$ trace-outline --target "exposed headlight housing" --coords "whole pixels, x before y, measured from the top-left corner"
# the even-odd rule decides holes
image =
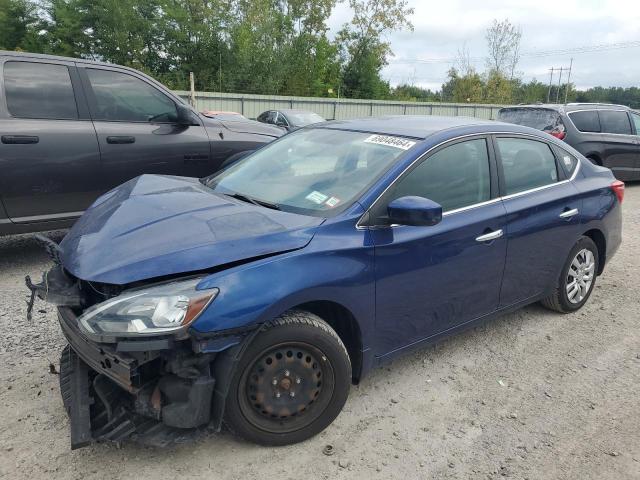
[[[168,283],[153,287],[126,291],[119,295],[89,308],[78,318],[79,327],[91,335],[124,337],[160,335],[175,332],[185,328],[197,318],[218,294],[218,289],[195,290],[201,278]]]

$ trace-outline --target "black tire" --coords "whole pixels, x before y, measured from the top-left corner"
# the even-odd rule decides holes
[[[603,165],[601,160],[597,157],[593,156],[588,156],[587,159],[593,164],[598,166],[602,166]]]
[[[66,345],[61,353],[60,361],[59,384],[64,408],[68,415],[70,415],[71,401],[71,393],[70,378],[73,372],[72,367],[72,355],[75,355],[70,346]]]
[[[547,308],[562,313],[569,313],[579,310],[586,302],[590,296],[595,286],[599,264],[599,256],[597,247],[593,241],[588,237],[582,236],[572,249],[564,265],[556,286],[554,293],[541,301],[541,304]],[[590,251],[594,259],[593,275],[591,283],[582,299],[578,301],[570,301],[567,289],[569,282],[569,270],[578,253],[584,250]]]
[[[334,330],[318,316],[304,311],[290,311],[269,323],[250,344],[240,360],[230,387],[226,405],[225,422],[231,430],[248,440],[263,445],[287,445],[305,440],[324,430],[339,414],[347,399],[351,383],[351,364],[346,348]]]

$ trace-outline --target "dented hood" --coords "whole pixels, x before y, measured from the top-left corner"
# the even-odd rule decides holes
[[[60,256],[63,266],[74,275],[83,280],[121,285],[152,278],[209,269],[231,263],[302,248],[308,244],[322,219],[274,210],[238,201],[216,193],[201,184],[197,179],[156,175],[144,175],[128,182],[100,197],[77,222],[60,244]]]

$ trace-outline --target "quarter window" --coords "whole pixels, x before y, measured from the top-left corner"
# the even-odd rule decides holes
[[[177,121],[177,108],[173,101],[157,89],[134,76],[114,71],[94,69],[87,69],[87,73],[95,97],[96,107],[94,118],[98,120],[134,122],[152,122],[165,123]]]
[[[393,186],[390,194],[383,203],[385,209],[390,202],[398,198],[406,196],[420,196],[431,200],[440,204],[445,212],[490,200],[490,171],[486,139],[476,139],[458,143],[444,148],[433,154],[402,178]],[[378,213],[378,217],[386,217],[386,211]]]
[[[600,122],[598,117],[598,113],[594,110],[588,111],[580,111],[569,113],[569,116],[577,129],[582,132],[600,132]]]
[[[557,152],[559,155],[560,163],[568,178],[570,178],[577,167],[578,163],[577,158],[570,154],[562,150],[558,149]]]
[[[632,113],[631,112],[631,117],[635,126],[636,135],[640,135],[640,114]]]
[[[555,157],[547,144],[539,141],[517,138],[497,138],[497,144],[503,170],[506,195],[513,194],[557,182],[558,178]]]
[[[4,64],[4,80],[7,105],[9,112],[13,117],[22,118],[55,119],[78,119],[78,113],[72,85],[68,67],[64,65],[29,62],[21,62],[9,61]]]
[[[625,111],[601,110],[598,112],[603,133],[624,134],[632,134],[629,118]]]

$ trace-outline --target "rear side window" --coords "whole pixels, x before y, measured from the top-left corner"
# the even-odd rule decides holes
[[[392,201],[403,196],[418,196],[430,199],[440,204],[445,212],[490,200],[490,180],[489,159],[485,139],[477,139],[462,142],[443,148],[429,157],[395,184],[390,194],[383,203],[385,208]],[[379,212],[378,216],[383,216],[387,212]]]
[[[599,112],[601,127],[603,133],[626,134],[632,134],[631,126],[628,115],[625,111],[601,110]]]
[[[502,164],[506,194],[509,195],[554,183],[558,181],[558,176],[555,158],[549,146],[543,142],[519,138],[497,138],[497,144]]]
[[[498,114],[498,120],[501,121],[526,126],[544,131],[554,131],[562,122],[559,113],[555,110],[540,108],[506,108],[500,110]]]
[[[63,65],[28,62],[9,61],[4,64],[4,79],[6,98],[8,110],[13,117],[22,118],[49,119],[77,119],[78,115],[76,103],[68,67]]]
[[[94,118],[98,120],[134,122],[148,122],[169,123],[177,121],[177,109],[175,103],[160,91],[143,81],[131,75],[115,71],[95,69],[86,69],[95,98],[95,107]]]
[[[600,123],[597,111],[594,110],[590,111],[582,111],[572,112],[568,114],[570,118],[578,130],[582,132],[601,132]]]

